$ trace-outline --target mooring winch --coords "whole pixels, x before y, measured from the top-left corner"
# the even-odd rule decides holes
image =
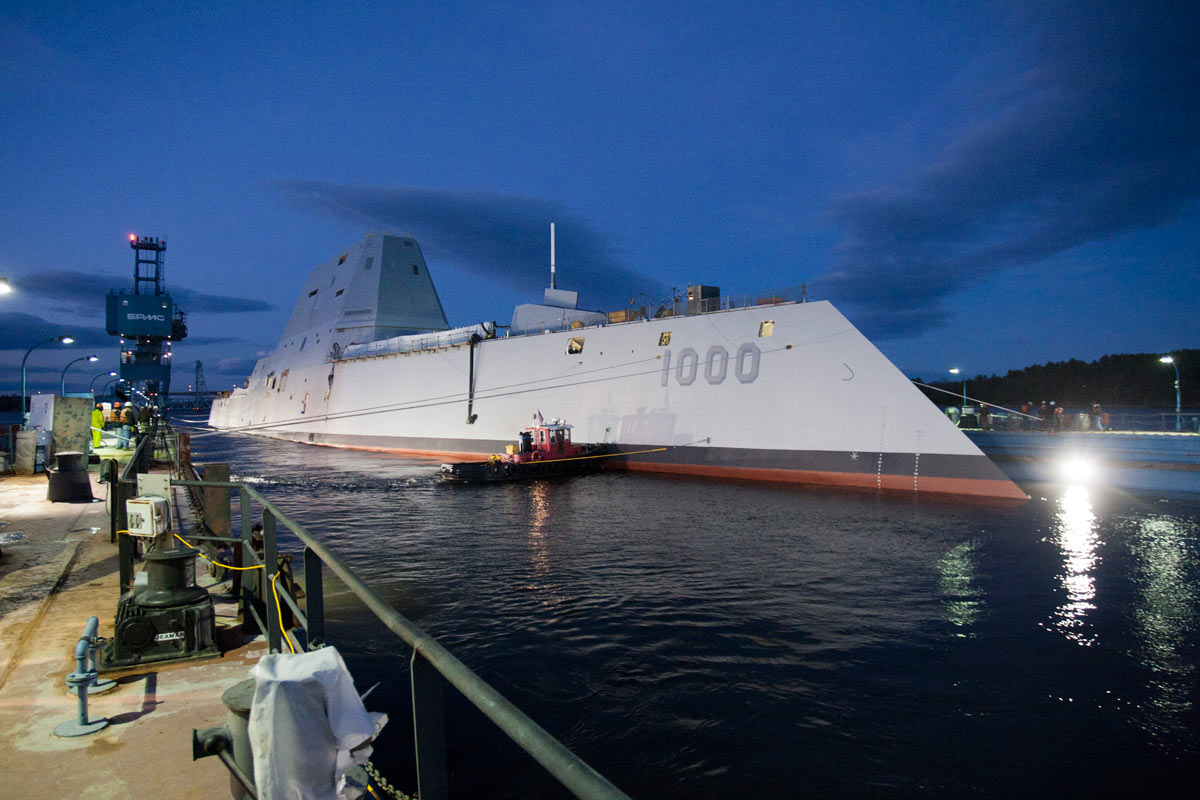
[[[101,655],[100,670],[111,670],[148,662],[219,655],[220,651],[215,642],[215,616],[212,601],[207,590],[194,584],[195,550],[172,547],[173,537],[170,527],[169,475],[138,475],[139,495],[127,501],[128,534],[152,543],[144,558],[145,583],[136,580],[134,589],[123,596],[118,605],[113,637]]]

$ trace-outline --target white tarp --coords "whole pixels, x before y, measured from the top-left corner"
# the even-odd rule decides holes
[[[255,681],[255,692],[249,720],[249,732],[254,762],[254,778],[261,800],[346,800],[344,774],[350,767],[367,762],[371,752],[369,744],[386,722],[386,715],[366,711],[341,656],[333,646],[306,653],[265,655],[250,672]]]

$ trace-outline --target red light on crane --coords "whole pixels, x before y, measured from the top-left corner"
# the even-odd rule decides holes
[[[129,240],[132,242],[136,241],[136,234],[129,234]]]

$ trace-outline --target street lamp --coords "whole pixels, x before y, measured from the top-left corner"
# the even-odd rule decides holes
[[[41,345],[56,342],[63,344],[70,344],[75,341],[72,337],[65,335],[61,335],[39,342],[27,350],[22,360],[22,394],[21,409],[23,422],[27,422],[28,418],[28,413],[26,409],[27,400],[26,379],[26,361],[32,351]]]
[[[124,382],[124,379],[120,378],[114,378],[110,380],[103,385],[100,392],[100,396],[105,396],[110,386]],[[114,375],[117,373],[109,373],[110,375]]]
[[[96,362],[100,359],[95,354],[82,357],[70,361],[63,369],[60,379],[60,396],[65,396],[65,376],[68,369],[71,365],[80,361]]]
[[[962,380],[962,411],[965,415],[966,401],[966,381],[964,376]],[[960,369],[956,367],[949,369],[949,373],[956,375],[960,375]]]
[[[0,277],[0,295],[10,294],[13,290],[8,278],[6,277]]]
[[[1181,415],[1180,417],[1181,408],[1180,379],[1178,367],[1172,355],[1160,357],[1159,362],[1164,363],[1171,364],[1175,371],[1175,381],[1174,385],[1176,396],[1176,405],[1175,409],[1176,415],[1176,431],[1181,431]]]
[[[100,373],[95,376],[92,380],[89,389],[91,391],[94,393],[94,385],[97,379],[107,376],[109,377],[113,377],[117,376],[117,372],[112,370]]]

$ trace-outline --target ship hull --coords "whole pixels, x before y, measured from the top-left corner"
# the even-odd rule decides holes
[[[445,457],[468,457],[496,452],[537,412],[571,418],[579,440],[602,442],[621,454],[607,468],[791,483],[1026,499],[1024,494],[828,302],[780,304],[504,338],[367,357],[296,364],[281,350],[261,363],[246,388],[214,402],[210,423],[215,427],[313,444]]]

